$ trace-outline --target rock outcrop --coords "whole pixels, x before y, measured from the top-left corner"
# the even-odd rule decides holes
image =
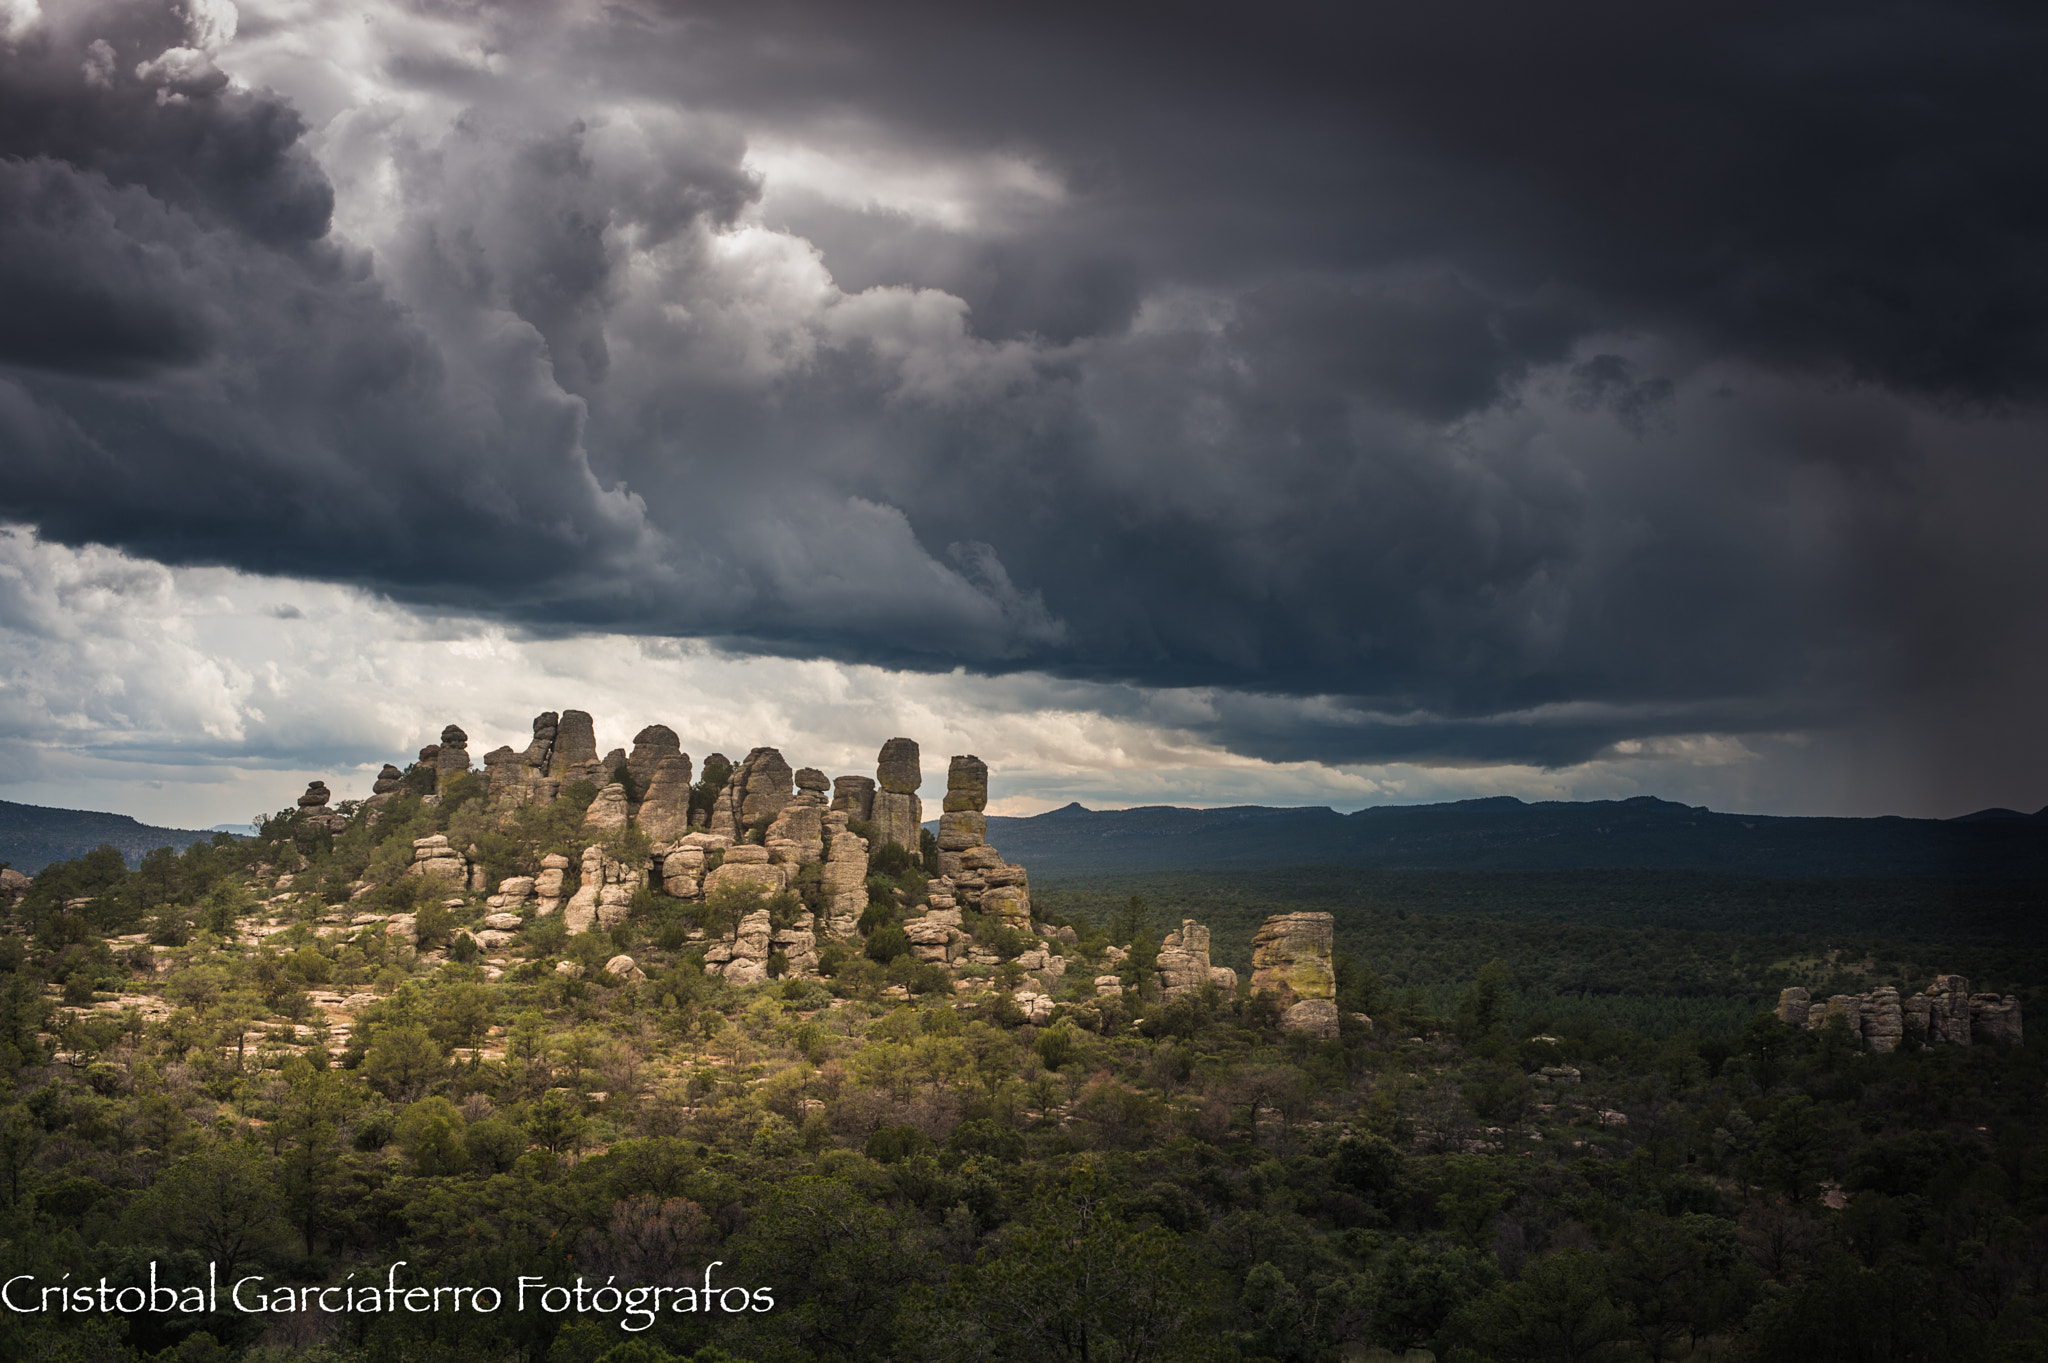
[[[866,840],[848,831],[848,812],[832,809],[823,819],[826,849],[822,877],[822,891],[826,917],[825,930],[831,935],[845,937],[854,935],[867,904],[866,880],[869,864],[869,848]]]
[[[682,752],[679,737],[667,725],[654,724],[645,727],[634,737],[632,750],[625,763],[633,783],[633,792],[636,800],[644,800],[659,766],[665,759],[680,758],[687,765],[690,759]],[[688,787],[689,777],[685,774],[683,785]]]
[[[471,760],[467,748],[467,734],[459,727],[451,723],[444,728],[434,761],[436,772],[436,790],[443,790],[451,777],[471,770]]]
[[[674,842],[685,836],[689,829],[689,802],[691,783],[691,764],[687,755],[676,753],[663,756],[651,772],[643,789],[643,797],[636,816],[638,826],[656,845]]]
[[[536,913],[541,916],[551,915],[560,908],[567,893],[567,876],[571,861],[561,854],[548,854],[542,858],[542,869],[535,879]]]
[[[738,786],[737,817],[741,830],[747,834],[766,830],[782,812],[793,796],[793,771],[777,749],[762,746],[751,751],[733,778]]]
[[[1271,993],[1283,1006],[1281,1027],[1329,1038],[1338,1035],[1338,1016],[1335,1004],[1334,919],[1330,913],[1286,913],[1268,918],[1253,939],[1252,993]]]
[[[26,897],[33,887],[33,878],[11,868],[0,868],[0,901],[13,902]]]
[[[898,737],[886,742],[879,752],[872,820],[878,847],[894,841],[914,854],[920,850],[922,826],[922,805],[917,793],[921,780],[920,750],[914,740]]]
[[[561,786],[583,779],[600,786],[610,778],[604,770],[596,744],[593,719],[588,713],[577,710],[565,710],[559,715],[546,774]]]
[[[703,877],[703,894],[708,897],[729,886],[744,886],[763,894],[773,894],[789,887],[791,868],[770,862],[769,849],[763,846],[742,844],[729,847],[725,850],[722,863]]]
[[[335,833],[343,831],[347,825],[347,818],[339,812],[327,808],[331,795],[324,781],[316,780],[309,783],[306,792],[299,797],[297,803],[301,816],[301,826],[308,829],[323,829]]]
[[[634,892],[645,884],[646,867],[628,865],[616,859],[597,846],[590,846],[582,852],[580,884],[563,909],[567,929],[572,935],[596,928],[609,929],[624,921]]]
[[[872,777],[853,775],[843,775],[833,779],[831,811],[844,813],[851,819],[865,822],[872,818],[876,783]]]
[[[1966,977],[1942,974],[1922,993],[1903,998],[1889,985],[1858,995],[1841,994],[1815,1001],[1806,988],[1796,986],[1782,990],[1777,1009],[1778,1019],[1792,1026],[1819,1030],[1839,1018],[1850,1034],[1861,1038],[1870,1049],[1879,1053],[1893,1051],[1909,1032],[1927,1044],[1966,1045],[1992,1041],[2019,1044],[2022,1040],[2021,1008],[2016,996],[1985,993],[1972,994]]]
[[[1166,935],[1155,962],[1163,995],[1169,999],[1178,995],[1196,993],[1210,984],[1229,992],[1236,988],[1236,971],[1228,967],[1218,967],[1211,964],[1209,930],[1194,920],[1184,920],[1181,929]]]
[[[630,818],[630,806],[625,786],[614,782],[603,786],[585,813],[583,825],[587,832],[604,832],[626,827]]]
[[[458,888],[466,887],[470,878],[469,862],[460,851],[451,846],[445,835],[436,834],[414,840],[413,862],[406,868],[406,874],[442,880]]]

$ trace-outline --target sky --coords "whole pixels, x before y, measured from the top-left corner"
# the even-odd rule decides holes
[[[347,798],[456,721],[481,755],[548,709],[590,709],[607,748],[660,721],[695,755],[767,745],[831,773],[869,770],[884,738],[918,738],[932,796],[952,751],[989,760],[997,813],[1148,803],[1361,805],[1488,795],[1581,799],[1646,795],[1764,813],[1937,815],[2048,804],[2048,249],[2048,13],[2023,4],[1319,4],[549,3],[0,0],[0,799],[106,810],[197,828],[284,806],[315,776]]]

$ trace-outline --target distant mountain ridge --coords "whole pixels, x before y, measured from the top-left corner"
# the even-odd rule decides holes
[[[1787,817],[1722,813],[1645,796],[1619,801],[1529,803],[1507,796],[1425,805],[1371,807],[1346,815],[1325,807],[1195,809],[1161,806],[1095,812],[1076,803],[1031,818],[989,817],[988,840],[1039,877],[1174,869],[1349,865],[1395,870],[1695,870],[1778,877],[1913,876],[2048,878],[2048,808],[2030,815],[1996,808],[1953,819]]]
[[[148,851],[168,845],[181,851],[195,842],[211,842],[212,831],[171,829],[146,825],[128,816],[103,812],[57,809],[0,801],[0,859],[24,874],[34,875],[50,863],[76,858],[103,845],[114,845],[132,866]]]

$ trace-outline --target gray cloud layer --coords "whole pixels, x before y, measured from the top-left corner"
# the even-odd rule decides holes
[[[1102,8],[783,4],[368,10],[310,38],[350,80],[278,56],[279,22],[250,4],[232,44],[161,3],[54,6],[0,50],[0,515],[165,560],[337,580],[544,629],[619,628],[911,668],[1040,669],[1079,679],[1222,688],[1206,731],[1240,751],[1281,759],[1574,762],[1623,740],[1864,725],[1915,752],[1921,777],[2044,753],[2030,704],[2043,565],[2008,511],[2037,493],[2048,338],[2047,22],[2023,6],[1519,6]],[[259,69],[289,95],[227,79],[220,70]],[[1957,707],[1997,717],[1988,734],[1958,731]]]

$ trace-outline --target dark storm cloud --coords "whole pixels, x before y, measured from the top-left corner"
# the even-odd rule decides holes
[[[1192,727],[1269,758],[1576,761],[1622,738],[1800,728],[1941,687],[1902,663],[1941,601],[1872,582],[1943,580],[1944,546],[1982,520],[1976,500],[1914,498],[1974,445],[2036,434],[2048,360],[2048,21],[2019,6],[1579,6],[1017,6],[751,4],[452,12],[497,66],[453,56],[398,25],[374,77],[461,110],[430,135],[360,110],[325,126],[319,168],[291,102],[227,82],[166,5],[61,8],[0,54],[0,511],[70,540],[98,539],[162,558],[361,581],[410,601],[492,611],[539,630],[616,626],[915,667],[1040,667],[1075,677],[1222,690]],[[1053,191],[966,176],[951,217],[756,174],[749,141],[798,143],[915,167],[1030,165]],[[378,182],[376,259],[328,232],[342,188]],[[829,281],[785,242],[729,232],[750,213],[817,246]]]

